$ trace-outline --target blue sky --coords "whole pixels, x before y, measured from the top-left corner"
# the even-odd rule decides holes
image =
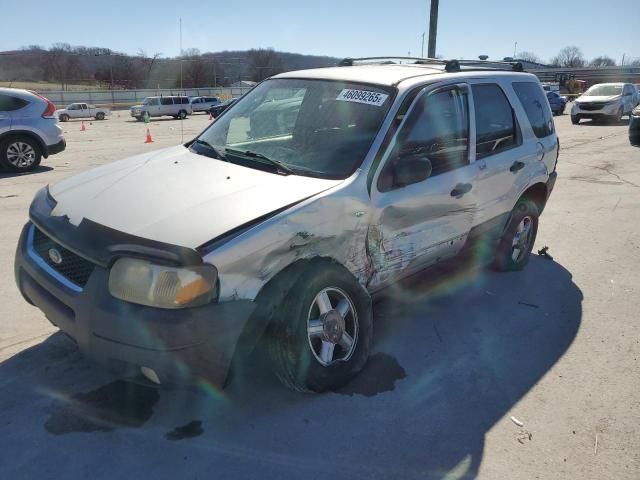
[[[392,2],[377,0],[257,0],[225,1],[113,0],[102,2],[91,0],[0,0],[3,18],[0,40],[0,51],[31,44],[49,45],[55,42],[65,42],[74,45],[98,46],[131,53],[143,49],[148,54],[160,52],[166,57],[179,53],[179,17],[183,18],[183,48],[195,47],[203,51],[213,51],[269,47],[285,51],[341,57],[355,56],[420,54],[422,33],[427,30],[429,0],[396,0]],[[531,51],[546,61],[565,45],[578,45],[588,59],[605,53],[620,62],[623,54],[628,58],[640,57],[640,0],[618,0],[610,3],[599,0],[441,0],[437,52],[447,58],[459,57],[472,58],[484,53],[495,59],[513,55],[515,41],[518,51]],[[5,21],[9,17],[24,21]]]

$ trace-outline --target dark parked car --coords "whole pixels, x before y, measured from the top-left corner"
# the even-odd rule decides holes
[[[213,106],[209,109],[209,113],[215,118],[225,111],[227,109],[237,101],[237,98],[235,98]]]
[[[546,92],[547,98],[551,107],[552,113],[555,115],[561,115],[564,113],[566,105],[566,97],[561,96],[554,92]]]
[[[629,132],[629,140],[632,145],[640,146],[640,106],[636,106],[632,113],[630,117]]]

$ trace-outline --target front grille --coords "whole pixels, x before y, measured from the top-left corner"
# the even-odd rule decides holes
[[[58,273],[74,284],[80,287],[84,287],[94,268],[94,264],[75,254],[57,243],[33,225],[32,247],[35,254],[51,268]],[[56,264],[51,257],[56,255],[52,250],[57,251],[61,260]]]
[[[588,111],[592,111],[599,110],[603,108],[605,104],[603,103],[594,102],[590,103],[582,103],[579,105],[582,110]]]

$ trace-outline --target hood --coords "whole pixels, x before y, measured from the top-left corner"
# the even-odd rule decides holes
[[[607,102],[617,100],[621,98],[621,96],[619,95],[607,96],[584,96],[584,95],[576,99],[576,103],[593,102]]]
[[[130,110],[134,109],[138,109],[143,107],[145,105],[140,104],[138,105],[134,105],[130,107]]]
[[[192,153],[181,145],[105,165],[50,186],[49,191],[57,203],[51,214],[57,216],[67,215],[72,224],[79,225],[84,217],[97,223],[132,235],[191,248],[195,248],[241,225],[286,206],[300,201],[340,184],[341,180],[328,180],[292,175],[284,176],[253,169]]]

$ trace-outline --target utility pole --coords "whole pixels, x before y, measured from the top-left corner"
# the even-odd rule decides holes
[[[426,32],[423,32],[422,35],[421,53],[421,57],[424,58],[424,46],[425,36]]]
[[[436,46],[437,28],[438,14],[439,0],[431,0],[430,18],[429,27],[428,52],[428,58],[435,58],[436,54]]]
[[[517,47],[517,43],[518,43],[516,40],[514,47],[514,52],[513,56],[514,60],[518,57],[516,57]]]

